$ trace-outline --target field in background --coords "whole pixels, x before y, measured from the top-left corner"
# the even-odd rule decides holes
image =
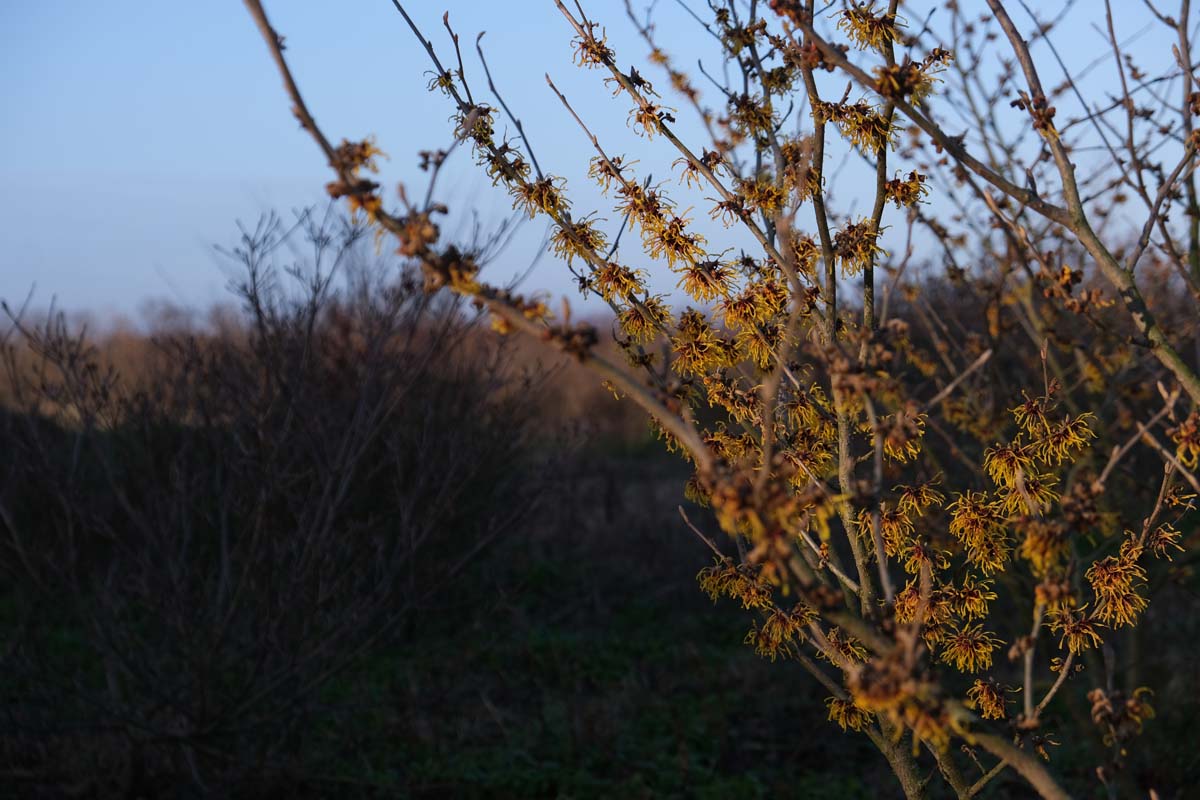
[[[792,665],[761,660],[742,642],[748,623],[745,613],[727,601],[715,606],[698,590],[693,576],[711,557],[678,518],[687,465],[665,453],[631,403],[617,401],[588,373],[565,357],[547,361],[539,348],[514,340],[507,375],[540,374],[531,409],[540,433],[532,447],[558,451],[554,460],[531,459],[524,479],[537,490],[537,506],[471,562],[460,576],[416,605],[389,637],[322,687],[313,722],[284,749],[282,766],[240,779],[231,791],[244,797],[485,797],[874,798],[894,780],[865,740],[842,733],[825,718],[825,692]],[[1167,588],[1146,614],[1146,641],[1190,642],[1189,647],[1143,655],[1145,681],[1161,686],[1171,713],[1149,723],[1141,751],[1156,757],[1134,763],[1139,775],[1163,787],[1185,787],[1200,779],[1186,733],[1190,715],[1178,713],[1197,680],[1200,607],[1193,578],[1188,585]],[[159,350],[150,337],[126,330],[96,336],[100,359],[136,386]],[[1087,740],[1052,749],[1052,758],[1085,797],[1102,744]],[[0,773],[26,780],[34,771],[11,728],[0,728]],[[983,797],[1022,797],[1020,782],[1003,777],[989,786]],[[168,796],[196,796],[164,773],[148,784]],[[1089,708],[1077,690],[1066,705],[1085,728]],[[56,796],[33,788],[33,781],[12,783],[35,797]],[[236,328],[227,324],[208,333],[236,338]],[[703,510],[691,508],[692,517],[707,528]],[[844,763],[871,765],[848,774]],[[491,334],[476,328],[470,335],[491,341]],[[161,323],[161,332],[179,333],[179,328]]]

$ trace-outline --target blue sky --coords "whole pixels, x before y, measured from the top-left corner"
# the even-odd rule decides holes
[[[0,298],[19,301],[36,285],[35,306],[55,299],[67,309],[133,313],[150,298],[199,307],[224,300],[229,265],[213,253],[212,245],[233,242],[236,218],[252,223],[261,212],[320,202],[328,175],[315,145],[298,129],[262,41],[241,3],[230,0],[89,3],[43,0],[0,3],[0,184]],[[334,140],[374,134],[391,159],[384,167],[385,187],[400,181],[423,187],[414,153],[448,144],[450,108],[444,99],[425,92],[427,59],[388,0],[277,0],[266,4],[276,28],[287,37],[289,59],[316,119]],[[583,179],[591,147],[542,80],[548,71],[612,153],[653,150],[660,160],[642,167],[665,179],[675,155],[659,143],[649,146],[625,129],[626,104],[603,89],[600,76],[571,66],[570,30],[549,1],[414,0],[407,5],[446,58],[451,54],[440,17],[446,9],[462,37],[477,92],[485,88],[472,48],[477,31],[487,30],[484,42],[498,85],[525,124],[545,170],[566,176],[578,208],[607,205]],[[503,220],[510,204],[459,151],[446,177],[441,196],[453,206],[475,208],[485,220]],[[703,52],[714,66],[710,39],[672,3],[663,1],[658,14],[662,42],[688,66]],[[644,61],[645,48],[636,37],[619,0],[592,0],[587,8],[606,25],[621,62]],[[491,276],[498,281],[527,267],[545,228],[539,222],[530,224]],[[573,286],[563,265],[545,258],[528,285],[570,294]],[[1072,60],[1088,61],[1101,45],[1098,35],[1081,29],[1079,38],[1066,41]]]
[[[211,249],[234,239],[236,218],[251,222],[267,208],[287,210],[320,200],[329,175],[314,144],[298,129],[260,36],[240,2],[45,2],[0,4],[0,101],[7,110],[0,122],[0,298],[20,301],[36,284],[35,305],[54,299],[64,308],[133,312],[149,297],[198,306],[224,299],[228,266]],[[267,11],[288,42],[288,55],[307,101],[331,138],[374,136],[392,159],[385,163],[386,186],[403,179],[423,186],[415,151],[448,145],[450,109],[446,101],[425,91],[427,58],[387,0],[341,0],[334,2],[267,2]],[[529,133],[546,168],[558,172],[588,156],[586,142],[544,85],[542,74],[550,70],[575,97],[595,96],[600,79],[572,68],[567,25],[556,13],[513,13],[514,4],[458,0],[410,2],[412,13],[444,49],[441,10],[448,9],[469,50],[468,74],[472,75],[474,35],[484,29],[489,62],[507,100],[532,123]],[[474,206],[486,221],[505,217],[510,204],[459,152],[442,185],[445,200]],[[538,223],[530,225],[495,273],[520,271],[529,263],[544,228]],[[643,53],[622,13],[613,15],[613,38],[631,57]],[[560,266],[547,261],[535,277],[538,285],[562,292],[572,290]],[[595,115],[598,132],[626,138],[623,107],[612,124]]]

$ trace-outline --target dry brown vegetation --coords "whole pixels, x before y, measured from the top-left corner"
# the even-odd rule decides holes
[[[206,331],[177,324],[144,339],[121,332],[95,343],[57,314],[36,322],[15,312],[3,345],[6,393],[0,422],[6,456],[0,479],[0,608],[5,634],[0,660],[6,678],[0,710],[0,780],[33,797],[253,795],[258,782],[308,774],[309,728],[344,712],[327,694],[337,677],[403,639],[404,626],[452,596],[451,586],[489,548],[537,511],[551,459],[538,438],[556,435],[533,421],[538,410],[526,400],[546,371],[516,363],[506,345],[474,336],[472,318],[452,299],[426,297],[409,271],[355,263],[362,227],[306,214],[290,232],[268,217],[233,252],[242,263],[241,313]],[[306,239],[319,253],[312,264],[281,267],[276,253],[293,237]]]

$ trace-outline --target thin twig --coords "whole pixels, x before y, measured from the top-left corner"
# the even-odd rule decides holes
[[[1036,721],[1067,679],[1069,671],[1073,663],[1075,653],[1071,652],[1063,662],[1059,670],[1059,675],[1055,682],[1047,693],[1033,710],[1031,721]]]
[[[1138,421],[1137,425],[1140,433],[1145,441],[1158,451],[1162,458],[1175,468],[1197,493],[1200,493],[1200,482],[1194,474],[1180,463],[1176,456],[1163,446],[1148,428]]]
[[[680,516],[693,533],[703,541],[718,558],[723,559],[729,558],[725,554],[721,552],[712,539],[707,536],[702,532],[691,522],[682,505],[677,506]]]
[[[955,388],[974,372],[986,364],[993,354],[993,350],[989,348],[983,352],[980,356],[945,387],[932,398],[923,405],[922,409],[926,410],[935,406],[942,400],[955,390]]]
[[[990,770],[972,785],[965,796],[969,799],[980,793],[987,784],[1007,768],[1010,765],[1004,761],[1000,761]]]

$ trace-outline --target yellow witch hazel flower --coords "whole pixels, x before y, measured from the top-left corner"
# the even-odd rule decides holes
[[[648,255],[654,259],[665,258],[669,267],[673,269],[679,261],[692,262],[703,257],[705,240],[702,236],[689,232],[687,228],[690,218],[675,216],[666,221],[645,229],[643,237]]]
[[[936,479],[929,482],[912,486],[898,486],[893,489],[898,495],[898,502],[899,510],[904,514],[919,514],[928,506],[941,506],[944,502],[945,496],[934,488],[940,481]]]
[[[969,491],[959,496],[948,508],[952,514],[948,532],[965,547],[968,561],[986,575],[990,575],[1001,570],[1007,561],[1010,551],[1010,546],[1005,526],[1005,515],[1001,503],[990,499],[986,493]]]
[[[981,669],[989,669],[992,664],[993,652],[1002,642],[990,633],[984,630],[982,625],[965,625],[950,634],[944,642],[940,657],[942,661],[952,664],[959,671],[975,673]]]
[[[886,554],[892,557],[898,557],[907,552],[911,542],[911,537],[914,530],[914,525],[910,518],[898,507],[890,506],[886,503],[882,503],[879,512],[880,529],[884,544]],[[860,529],[869,537],[872,523],[870,514],[864,509],[861,516]]]
[[[991,678],[985,680],[977,678],[967,693],[969,703],[979,709],[981,716],[985,719],[1004,719],[1006,715],[1005,702],[1003,695],[1004,689]]]
[[[850,662],[865,662],[868,656],[868,652],[861,642],[852,636],[845,634],[840,628],[832,627],[827,634],[827,641],[834,651]]]
[[[645,277],[645,273],[640,270],[634,270],[613,261],[609,261],[592,275],[592,287],[608,302],[629,300],[642,290],[642,281]]]
[[[871,714],[858,706],[850,699],[845,700],[835,697],[830,697],[825,700],[828,711],[828,719],[838,724],[843,731],[851,730],[856,731],[861,731],[869,725],[871,718]]]
[[[881,13],[876,10],[875,2],[868,5],[853,5],[842,12],[837,24],[838,28],[845,31],[850,40],[860,49],[871,49],[882,51],[897,40],[898,19],[894,14]]]
[[[1135,624],[1138,616],[1148,605],[1147,600],[1138,593],[1137,588],[1146,581],[1146,572],[1137,562],[1145,548],[1130,537],[1123,543],[1118,556],[1109,556],[1092,564],[1085,574],[1097,599],[1095,616],[1099,621],[1114,627]]]
[[[1172,440],[1177,444],[1177,457],[1181,464],[1190,469],[1195,469],[1200,461],[1200,410],[1193,410],[1187,418],[1171,432]]]
[[[512,192],[515,196],[513,208],[523,208],[532,220],[539,212],[554,216],[560,215],[567,210],[568,204],[561,187],[565,179],[547,176],[536,181],[517,183],[512,186]]]
[[[765,323],[754,328],[744,328],[740,330],[735,340],[736,345],[739,351],[760,370],[768,369],[783,339],[785,330],[782,326],[770,323]]]
[[[715,603],[720,597],[725,596],[739,601],[744,609],[762,609],[769,608],[771,604],[771,590],[749,573],[748,568],[740,568],[733,564],[728,558],[702,570],[696,575],[701,588]]]
[[[869,218],[863,218],[855,222],[847,222],[833,237],[833,248],[843,271],[843,276],[850,277],[858,274],[878,255],[884,252],[877,244],[879,232]]]
[[[778,608],[773,608],[761,625],[755,624],[745,638],[745,643],[753,645],[757,654],[769,658],[773,661],[781,654],[789,655],[792,651],[794,641],[804,641],[804,628],[817,617],[816,611],[800,603],[790,613]]]
[[[880,420],[880,428],[884,436],[883,441],[884,454],[890,459],[899,463],[906,463],[917,457],[921,450],[921,442],[924,434],[926,416],[916,410],[915,406],[909,405]]]
[[[1180,544],[1181,532],[1169,523],[1163,523],[1151,533],[1147,540],[1147,547],[1154,552],[1157,557],[1171,560],[1170,550],[1184,551],[1184,547]]]
[[[670,320],[670,313],[661,297],[653,296],[633,304],[622,310],[619,316],[619,322],[622,332],[637,344],[644,344],[656,339]]]
[[[1089,425],[1089,420],[1095,418],[1091,413],[1086,412],[1077,417],[1067,419],[1047,431],[1045,435],[1035,443],[1034,447],[1039,459],[1044,463],[1058,465],[1071,460],[1080,452],[1095,435]]]
[[[676,371],[686,375],[703,374],[717,368],[728,365],[731,348],[728,343],[719,337],[700,312],[690,308],[680,316],[676,335],[672,339],[672,351],[675,357],[673,364]]]
[[[682,288],[693,298],[699,302],[706,303],[729,294],[734,273],[730,266],[717,260],[707,260],[705,261],[689,261],[681,270],[681,278],[677,285]]]
[[[1046,396],[1029,397],[1027,394],[1025,402],[1010,410],[1020,428],[1032,439],[1036,439],[1048,432],[1050,428],[1049,414],[1053,404],[1051,398]]]
[[[1034,574],[1040,577],[1059,570],[1065,562],[1070,550],[1069,532],[1066,526],[1057,521],[1031,520],[1024,527],[1025,537],[1021,544],[1020,555],[1029,563]]]
[[[593,254],[605,247],[606,241],[604,234],[595,227],[595,222],[587,218],[576,222],[566,222],[556,228],[550,239],[552,250],[556,256],[565,259],[569,266],[577,256],[587,261],[589,255]]]
[[[749,208],[771,217],[775,216],[783,210],[787,202],[787,190],[769,174],[764,173],[751,180],[744,180],[739,183],[739,193],[744,199]]]
[[[1023,474],[1017,473],[1013,484],[1002,497],[1002,506],[1006,513],[1013,515],[1022,514],[1043,514],[1060,496],[1052,487],[1058,483],[1058,477],[1051,473],[1041,473]]]
[[[758,289],[758,285],[752,285],[736,295],[726,296],[719,305],[719,309],[727,326],[734,328],[751,328],[769,318],[773,312]]]
[[[896,126],[870,103],[864,99],[852,104],[818,101],[814,103],[812,114],[815,122],[833,122],[841,133],[852,145],[865,153],[873,153],[890,144],[895,138]]]
[[[966,620],[981,619],[987,616],[989,602],[996,599],[997,595],[991,588],[992,580],[976,580],[968,576],[963,579],[959,587],[948,586],[946,591],[954,612]]]
[[[1048,616],[1051,631],[1061,634],[1060,647],[1066,646],[1072,654],[1078,654],[1089,648],[1101,646],[1102,642],[1096,622],[1086,612],[1086,606],[1073,610],[1064,606],[1060,606],[1051,610]]]
[[[1033,458],[1017,441],[1010,445],[999,446],[985,450],[984,469],[995,484],[1010,489],[1016,485],[1018,475],[1031,473],[1033,468]]]

